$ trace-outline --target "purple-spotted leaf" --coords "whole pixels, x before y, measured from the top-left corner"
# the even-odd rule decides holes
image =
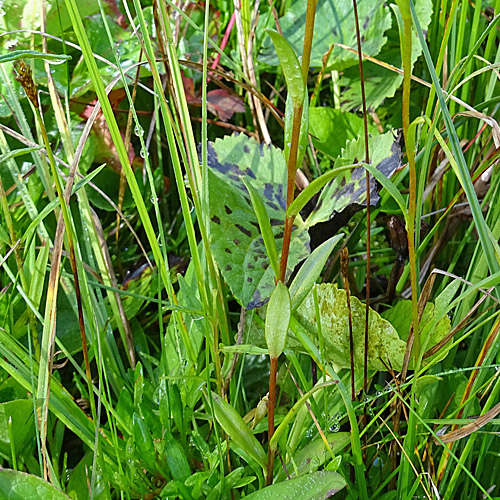
[[[281,250],[286,205],[285,192],[287,170],[282,151],[272,146],[259,145],[256,141],[243,135],[238,135],[216,140],[208,145],[210,222],[211,248],[224,277],[231,289],[234,296],[248,309],[261,306],[266,302],[274,288],[274,274],[268,258],[257,218],[251,203],[250,196],[243,180],[253,186],[263,202],[268,215],[276,242],[276,249]],[[298,263],[309,255],[309,234],[299,215],[295,220],[288,263],[288,276]]]
[[[315,207],[306,221],[306,226],[313,226],[318,223],[329,221],[336,217],[340,219],[344,218],[348,219],[357,211],[366,207],[366,169],[360,166],[334,178],[322,191]],[[391,131],[381,135],[370,138],[370,159],[372,164],[388,178],[401,166],[402,155],[400,141]],[[360,138],[348,142],[340,157],[335,161],[334,168],[357,163],[364,160],[364,140]],[[370,205],[376,205],[380,198],[375,180],[372,176],[370,182]]]

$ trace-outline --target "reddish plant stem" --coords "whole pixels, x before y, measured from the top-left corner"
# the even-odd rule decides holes
[[[302,106],[294,108],[291,143],[290,147],[288,163],[288,173],[287,194],[286,203],[288,209],[294,198],[296,172],[297,168],[297,157],[300,133],[301,120],[302,116]],[[279,281],[285,282],[287,264],[294,217],[286,217],[285,222],[282,250],[280,262],[280,266]]]
[[[275,408],[276,386],[276,379],[278,358],[271,356],[270,359],[269,397],[268,406],[268,443],[270,443],[274,433],[274,416]],[[273,474],[274,451],[269,445],[268,450],[268,461],[266,485],[272,484]]]

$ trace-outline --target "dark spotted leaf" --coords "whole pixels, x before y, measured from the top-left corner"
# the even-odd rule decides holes
[[[283,152],[272,146],[259,145],[255,140],[242,135],[234,135],[208,144],[210,226],[211,247],[218,264],[235,297],[248,309],[261,306],[266,303],[274,287],[274,275],[260,231],[260,227],[245,183],[249,183],[262,200],[276,241],[276,249],[281,252],[286,204],[285,197],[287,170]],[[306,258],[310,252],[308,231],[320,222],[334,220],[339,229],[358,210],[365,206],[366,201],[364,168],[360,167],[336,178],[324,188],[319,197],[317,205],[305,223],[299,215],[295,219],[287,271],[288,277],[297,264]],[[390,132],[371,139],[371,156],[375,167],[388,177],[401,165],[401,146]],[[363,140],[349,142],[341,157],[335,163],[335,167],[342,167],[364,158]],[[376,182],[372,180],[372,205],[379,200]],[[327,234],[322,227],[319,231],[328,237],[336,233]]]
[[[323,190],[320,195],[316,206],[306,221],[306,226],[313,226],[318,223],[329,221],[335,217],[339,219],[346,218],[346,223],[356,211],[366,206],[366,185],[365,168],[360,166],[334,178]],[[401,166],[401,145],[392,132],[370,138],[370,161],[384,176],[389,177]],[[335,161],[334,168],[356,163],[364,160],[364,140],[360,138],[348,142],[340,157]],[[371,205],[376,205],[380,198],[378,193],[376,181],[372,176],[370,182],[370,199]]]
[[[243,180],[253,186],[264,203],[276,242],[276,248],[281,251],[286,204],[284,196],[286,183],[286,166],[282,151],[272,146],[260,145],[253,139],[240,135],[223,138],[208,144],[210,216],[211,247],[218,264],[235,297],[247,308],[259,307],[266,302],[274,288],[274,276],[260,231],[259,224],[250,200],[250,196]],[[297,217],[294,226],[288,264],[288,273],[309,254],[309,236],[301,218]]]

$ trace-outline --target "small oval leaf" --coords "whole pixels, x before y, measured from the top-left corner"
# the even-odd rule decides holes
[[[278,282],[270,298],[266,314],[265,327],[265,336],[270,356],[276,358],[280,356],[285,346],[286,338],[290,321],[291,309],[290,293],[284,282]]]

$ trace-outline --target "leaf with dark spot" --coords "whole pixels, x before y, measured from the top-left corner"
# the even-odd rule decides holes
[[[269,262],[257,219],[249,199],[247,190],[243,182],[250,182],[260,195],[272,224],[277,249],[281,250],[284,225],[286,203],[283,196],[287,180],[287,169],[282,151],[272,146],[263,145],[243,135],[234,135],[208,144],[209,190],[210,213],[217,215],[211,218],[210,234],[212,251],[226,281],[230,287],[234,296],[247,308],[258,307],[266,303],[274,287],[274,273]],[[302,220],[299,216],[294,224],[287,273],[288,277],[297,264],[309,255],[309,236]]]

